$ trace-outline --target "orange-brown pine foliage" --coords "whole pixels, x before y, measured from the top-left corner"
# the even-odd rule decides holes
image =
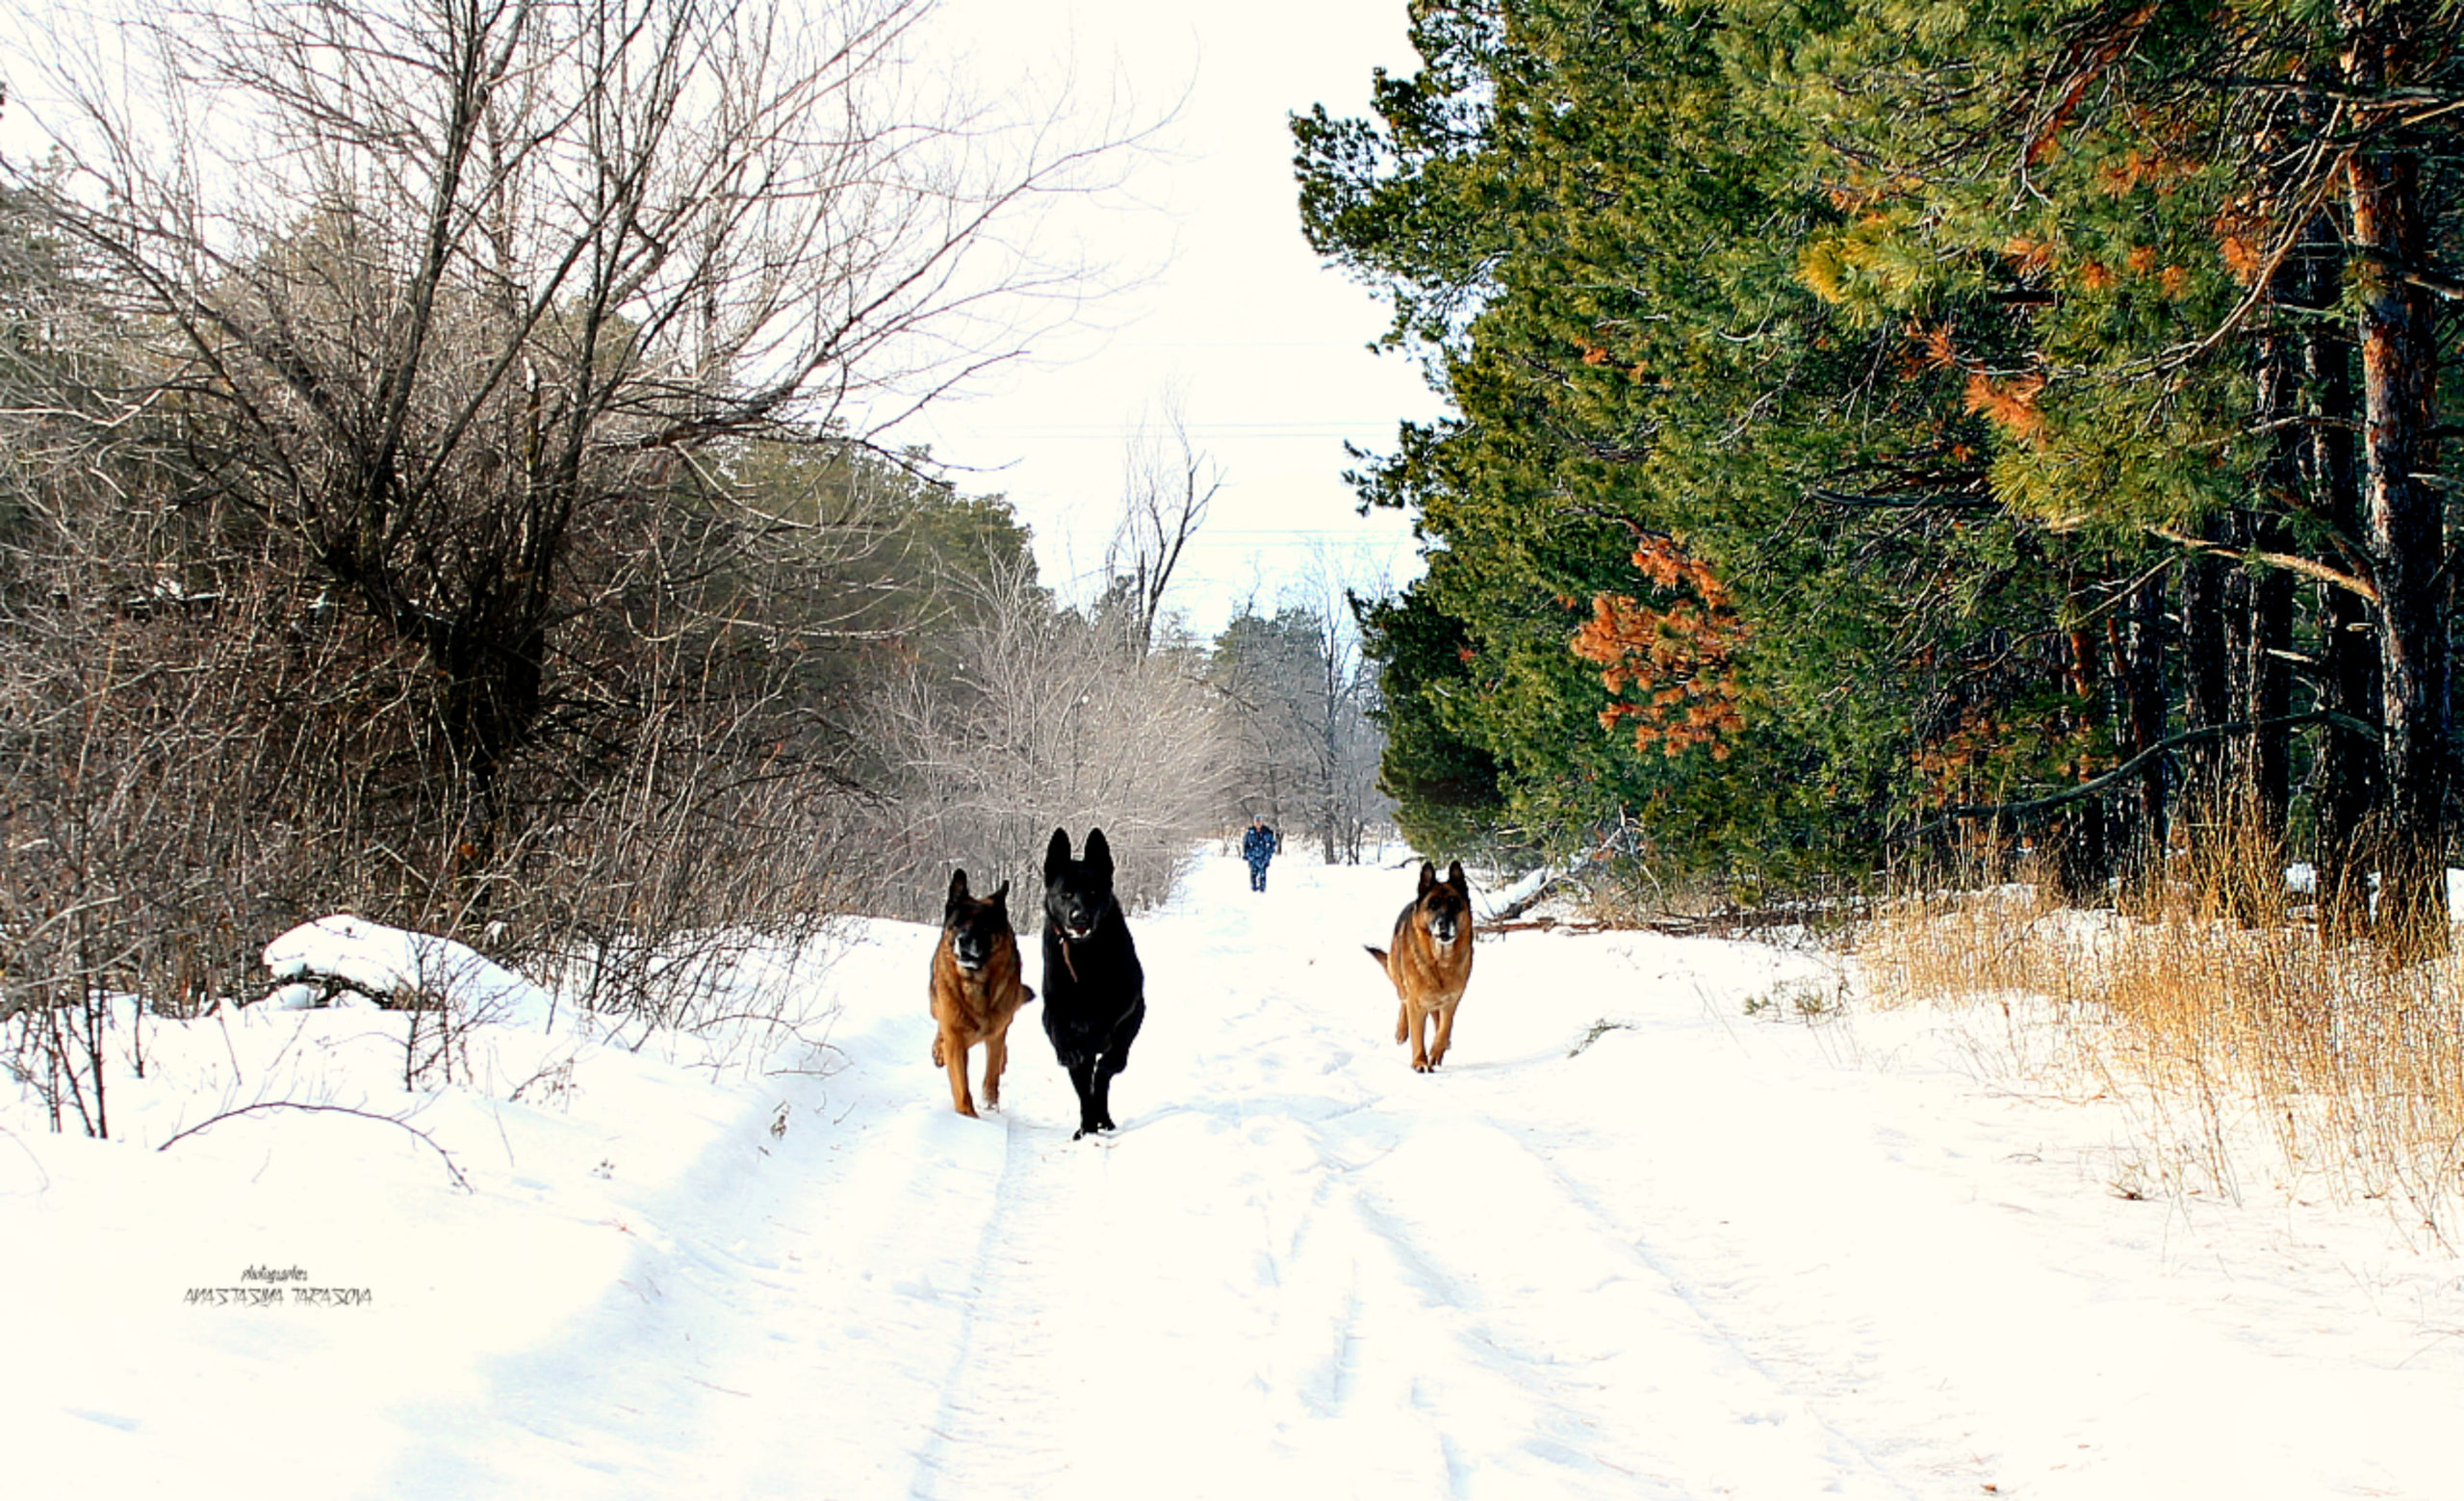
[[[1971,374],[1964,393],[1966,411],[1980,414],[2017,436],[2035,442],[2043,432],[2044,419],[2036,402],[2047,383],[2042,374],[2031,373],[1999,382],[1981,371]]]
[[[1576,633],[1571,648],[1578,658],[1602,665],[1602,682],[1616,698],[1599,714],[1603,728],[1613,730],[1630,719],[1637,750],[1658,747],[1669,758],[1707,745],[1716,760],[1729,756],[1731,738],[1744,728],[1733,669],[1733,655],[1746,634],[1726,588],[1709,567],[1674,537],[1655,536],[1643,539],[1630,558],[1636,570],[1659,591],[1679,596],[1666,609],[1653,608],[1630,597],[1602,593],[1592,600],[1592,618]]]

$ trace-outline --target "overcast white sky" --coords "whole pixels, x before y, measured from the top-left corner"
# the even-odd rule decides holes
[[[1373,67],[1411,68],[1402,0],[949,0],[938,23],[965,34],[988,84],[1006,65],[1032,69],[1046,84],[1067,66],[1085,95],[1126,83],[1147,119],[1180,105],[1153,151],[1133,163],[1125,195],[1065,210],[1054,230],[1078,233],[1121,268],[1161,268],[1133,289],[1089,307],[1086,326],[1039,342],[1032,361],[988,377],[970,398],[944,402],[895,433],[961,465],[963,489],[1006,494],[1035,532],[1043,576],[1067,589],[1094,574],[1116,513],[1126,435],[1169,388],[1178,388],[1194,439],[1228,475],[1173,602],[1204,632],[1219,627],[1235,602],[1253,592],[1268,605],[1319,545],[1405,580],[1419,571],[1407,519],[1390,512],[1360,519],[1343,476],[1345,439],[1390,450],[1398,420],[1441,410],[1409,360],[1365,349],[1385,326],[1380,305],[1366,289],[1321,265],[1298,230],[1286,114],[1322,101],[1341,115],[1365,112]]]

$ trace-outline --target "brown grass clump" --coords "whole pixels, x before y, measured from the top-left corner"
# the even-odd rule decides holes
[[[2133,1108],[2144,1161],[2173,1189],[2203,1180],[2236,1198],[2245,1174],[2263,1165],[2289,1189],[2400,1203],[2438,1239],[2449,1240],[2464,1199],[2464,973],[2452,956],[2406,965],[2388,961],[2385,948],[2325,942],[2277,892],[2233,893],[2222,877],[2170,881],[2142,894],[2129,914],[2072,912],[2014,889],[1909,901],[1866,929],[1859,945],[1880,998],[1997,1005],[2007,1022],[2059,1033],[2059,1045],[2013,1048],[2023,1067],[2078,1066],[2089,1081]]]
[[[1866,930],[1859,951],[1879,982],[1876,998],[1886,1004],[1895,1001],[1968,999],[2002,992],[2042,993],[2055,935],[2043,922],[2056,909],[2033,889],[2008,887],[1990,891],[1915,898],[1901,903]]]

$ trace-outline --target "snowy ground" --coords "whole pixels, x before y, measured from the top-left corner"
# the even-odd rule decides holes
[[[0,1266],[17,1295],[0,1365],[0,1461],[12,1494],[93,1496],[1496,1497],[2460,1497],[2464,1483],[2464,1263],[2409,1248],[2382,1209],[2133,1199],[2124,1129],[2104,1106],[2011,1096],[1968,1064],[1991,1040],[1937,1016],[1805,1016],[1837,992],[1822,958],[1716,941],[1517,932],[1483,945],[1447,1069],[1421,1078],[1391,1041],[1395,1002],[1359,945],[1383,939],[1410,875],[1279,863],[1262,898],[1234,861],[1211,860],[1136,931],[1150,975],[1150,1020],[1115,1095],[1116,1139],[1072,1145],[1073,1102],[1028,1010],[1000,1115],[958,1119],[928,1055],[927,929],[881,922],[812,978],[811,1001],[841,1005],[827,1048],[725,1067],[503,1028],[474,1044],[474,1086],[403,1094],[399,1013],[273,1010],[148,1033],[149,1077],[119,1092],[113,1144],[49,1135],[21,1104],[0,1112]],[[471,1182],[457,1191],[435,1151],[394,1126],[333,1113],[266,1110],[152,1152],[184,1125],[259,1098],[409,1110]],[[193,1297],[195,1289],[271,1287],[322,1297]]]

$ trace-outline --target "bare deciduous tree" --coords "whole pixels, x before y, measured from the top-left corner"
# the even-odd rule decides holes
[[[1103,827],[1116,853],[1118,890],[1134,905],[1161,899],[1219,802],[1221,766],[1216,718],[1186,653],[1128,651],[1100,621],[1056,608],[1023,566],[995,579],[976,624],[962,635],[966,664],[955,686],[915,672],[886,687],[873,719],[903,793],[885,809],[877,852],[884,905],[926,915],[920,903],[937,903],[952,861],[964,865],[985,887],[1012,878],[1027,893],[1040,893],[1040,857],[1053,828]],[[1031,895],[1013,911],[1032,913],[1040,897]]]
[[[65,1117],[99,1134],[117,997],[203,1006],[248,995],[255,947],[293,921],[342,908],[470,937],[631,1014],[677,1021],[680,973],[724,988],[729,945],[802,932],[847,898],[838,840],[867,833],[865,771],[845,730],[847,673],[823,660],[893,588],[851,560],[891,534],[866,508],[867,435],[1022,345],[1019,309],[1046,292],[1063,317],[1084,268],[1036,261],[1024,224],[1047,194],[1089,187],[1121,132],[999,118],[935,96],[909,65],[925,0],[825,0],[810,7],[683,0],[130,0],[81,41],[56,17],[32,115],[54,147],[42,168],[0,159],[0,1006],[18,1066]],[[785,496],[757,451],[783,442],[835,455],[807,475],[827,500]]]
[[[743,435],[830,437],[898,416],[1010,349],[986,322],[997,298],[1071,273],[1017,260],[992,229],[1046,193],[1071,187],[1091,156],[1030,134],[1010,154],[952,119],[910,116],[899,57],[925,8],[915,0],[852,0],[814,9],[643,0],[586,6],[499,0],[445,6],[253,0],[185,11],[138,2],[122,20],[132,79],[91,68],[50,120],[71,172],[17,185],[45,203],[53,229],[99,266],[141,340],[128,407],[157,411],[181,489],[164,498],[194,568],[270,565],[305,578],[433,672],[436,742],[493,837],[497,788],[510,759],[590,706],[555,682],[587,620],[661,591],[680,609],[697,603],[675,583],[712,575],[711,552],[780,539],[779,518],[729,513],[699,455]]]
[[[1373,582],[1322,549],[1313,553],[1303,575],[1285,590],[1282,603],[1271,617],[1246,607],[1217,639],[1213,672],[1234,759],[1233,789],[1243,813],[1265,813],[1288,833],[1296,826],[1319,844],[1326,863],[1358,863],[1370,827],[1384,817],[1392,804],[1375,787],[1383,738],[1374,719],[1376,677],[1362,656],[1351,600]]]
[[[1121,516],[1104,558],[1107,584],[1127,615],[1127,628],[1139,652],[1152,651],[1162,607],[1188,544],[1202,526],[1213,500],[1225,479],[1221,465],[1193,443],[1183,398],[1174,390],[1164,397],[1162,433],[1142,420],[1134,430],[1125,453]]]

